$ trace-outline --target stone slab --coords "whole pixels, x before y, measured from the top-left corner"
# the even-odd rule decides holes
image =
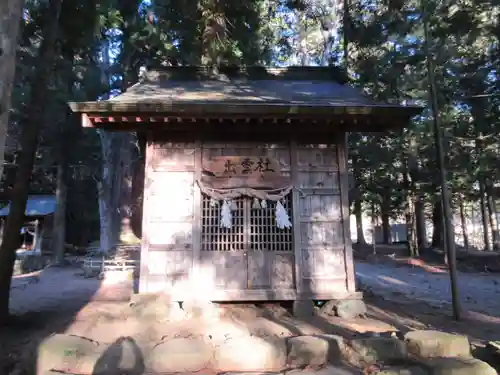
[[[451,357],[471,357],[470,343],[467,337],[438,331],[426,330],[422,330],[418,331],[412,331],[405,334],[404,339],[407,344],[408,351],[417,357],[424,358]]]
[[[37,362],[37,374],[42,374],[51,370],[57,370],[61,371],[76,370],[83,373],[92,373],[97,362],[106,348],[102,347],[98,343],[79,336],[60,334],[55,334],[42,341],[38,347]]]
[[[147,358],[147,367],[150,371],[160,373],[169,373],[196,372],[209,367],[211,361],[213,357],[213,347],[202,340],[194,338],[174,338],[164,342],[152,349]]]
[[[344,348],[344,342],[342,337],[335,335],[308,335],[292,337],[287,340],[287,368],[296,368],[304,366],[310,366],[315,367],[322,366],[328,363],[337,362],[341,360]]]
[[[373,364],[379,362],[388,362],[402,360],[407,358],[408,354],[406,346],[404,342],[395,338],[375,337],[371,337],[367,338],[363,338],[353,339],[350,346],[354,351],[360,355],[362,361],[368,364]]]
[[[433,375],[497,375],[496,370],[487,363],[474,358],[436,358],[426,362],[430,369],[430,373]]]
[[[215,348],[213,367],[218,371],[240,371],[280,371],[285,367],[286,361],[286,341],[280,338],[268,337],[243,336],[239,337],[230,338]]]
[[[299,336],[295,337],[292,337],[287,340],[287,368],[299,368],[305,366],[310,366],[317,367],[326,364],[328,361],[329,343],[325,339],[313,336]]]

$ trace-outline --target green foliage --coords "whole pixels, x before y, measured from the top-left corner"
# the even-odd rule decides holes
[[[78,123],[68,120],[67,100],[94,100],[115,89],[122,90],[136,80],[140,66],[159,65],[237,64],[242,65],[333,64],[341,60],[341,36],[348,41],[348,68],[352,83],[379,100],[396,102],[415,101],[424,105],[429,104],[421,4],[416,0],[349,0],[347,9],[328,1],[255,0],[234,2],[214,0],[153,0],[147,8],[140,0],[75,0],[63,2],[58,43],[58,57],[51,86],[51,103],[43,119],[44,126],[33,183],[34,191],[52,192],[54,188],[54,171],[63,134],[76,140],[70,156],[71,178],[86,189],[98,178],[101,164],[99,142],[95,134],[82,132]],[[440,120],[444,128],[449,181],[455,199],[479,200],[478,180],[493,186],[499,182],[500,107],[499,82],[500,42],[499,5],[488,2],[465,2],[426,0],[430,27],[430,55],[434,62]],[[438,178],[430,114],[427,109],[405,132],[385,135],[365,134],[350,134],[350,163],[356,184],[356,198],[363,201],[368,208],[374,202],[376,215],[401,216],[407,207],[407,194],[422,196],[428,204],[436,201]],[[16,84],[13,97],[14,111],[9,132],[10,154],[6,159],[13,160],[16,148],[17,125],[24,114],[36,64],[46,2],[28,1],[18,56]],[[105,45],[120,52],[114,61],[102,58]],[[11,182],[12,168],[6,168],[5,192]]]

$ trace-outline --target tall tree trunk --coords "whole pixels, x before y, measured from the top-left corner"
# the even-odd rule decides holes
[[[376,254],[377,236],[377,219],[375,211],[375,204],[374,200],[372,200],[371,205],[371,218],[372,238],[372,242],[373,254]]]
[[[11,105],[11,93],[15,76],[16,58],[16,54],[18,43],[19,30],[21,23],[21,18],[24,2],[20,0],[2,0],[0,3],[0,95],[0,179],[3,175],[4,155],[5,143],[9,120],[9,116]]]
[[[362,208],[362,204],[361,200],[357,198],[354,202],[354,212],[356,221],[357,243],[359,244],[366,245],[366,241],[364,235],[363,225],[362,220],[363,213]]]
[[[405,170],[403,173],[403,180],[405,188],[407,192],[406,200],[405,213],[406,230],[408,251],[409,257],[418,256],[418,244],[416,230],[415,202],[415,197],[414,190],[415,186],[412,183],[410,174],[408,168],[408,163],[405,163]]]
[[[33,83],[26,120],[22,124],[20,140],[21,150],[16,178],[12,190],[12,198],[3,241],[0,247],[0,320],[5,321],[9,315],[9,300],[11,281],[16,254],[16,250],[19,243],[19,233],[23,222],[29,189],[30,180],[35,158],[40,125],[44,118],[45,107],[49,96],[47,92],[55,56],[55,43],[58,30],[58,21],[62,0],[51,0],[45,12],[45,28],[43,32],[43,38],[39,51],[39,56],[34,76],[36,77]]]
[[[390,221],[389,202],[389,198],[385,193],[382,197],[381,210],[382,228],[383,240],[383,244],[390,244],[391,242],[391,234]]]
[[[432,218],[433,224],[433,230],[432,241],[431,246],[435,248],[444,248],[444,241],[443,230],[444,232],[443,223],[443,217],[441,200],[439,200],[434,203],[433,208]]]
[[[408,162],[409,178],[412,182],[414,189],[413,203],[414,205],[414,221],[418,250],[423,250],[428,247],[426,230],[425,209],[424,201],[420,185],[418,172],[419,168],[416,155],[417,153],[417,143],[415,137],[411,137],[409,143]]]
[[[489,238],[489,233],[488,226],[489,226],[487,209],[486,200],[486,196],[484,183],[481,179],[479,182],[480,198],[480,202],[482,222],[483,236],[484,248],[487,252],[492,250],[491,244]]]
[[[59,161],[57,169],[56,205],[56,208],[54,214],[52,240],[51,242],[54,259],[56,264],[63,264],[64,260],[66,237],[66,211],[67,189],[67,182],[66,178],[67,172],[67,166],[66,159],[63,155]]]
[[[493,191],[492,185],[489,181],[485,184],[486,188],[486,199],[489,217],[489,221],[492,235],[493,249],[499,250],[500,246],[499,229],[498,227],[497,214],[496,200],[494,196]]]
[[[56,185],[56,206],[54,214],[51,245],[53,253],[53,257],[56,264],[63,264],[64,260],[66,240],[66,213],[68,189],[68,164],[70,143],[64,140],[72,139],[71,129],[74,129],[74,117],[68,112],[66,119],[60,126],[59,133],[59,141],[57,146],[58,158]],[[65,77],[67,85],[67,97],[71,99],[74,83],[72,66],[67,70]],[[72,61],[73,57],[73,52],[71,47],[65,57],[66,61]]]
[[[425,213],[425,207],[423,198],[420,192],[417,192],[415,200],[415,214],[416,230],[416,234],[418,245],[419,250],[426,249],[428,246],[426,224]]]
[[[467,224],[466,220],[464,202],[464,198],[462,197],[460,201],[460,205],[459,206],[461,223],[463,240],[464,244],[464,248],[467,249],[469,248],[469,240],[467,228]]]

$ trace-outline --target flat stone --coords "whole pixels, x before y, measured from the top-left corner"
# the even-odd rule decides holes
[[[217,347],[214,356],[214,368],[220,371],[280,371],[285,367],[286,361],[286,343],[284,339],[269,337],[264,338],[252,336],[239,337],[231,338]]]
[[[328,359],[329,343],[325,339],[313,336],[299,336],[295,337],[292,337],[287,340],[287,367],[294,368],[305,366],[312,366],[314,367],[321,366],[327,363]]]
[[[148,369],[153,372],[161,373],[194,372],[200,371],[208,366],[213,356],[213,350],[212,346],[199,339],[191,338],[175,338],[164,342],[155,347],[148,356],[146,363]]]
[[[405,367],[399,366],[395,366],[393,367],[385,368],[380,371],[374,373],[373,375],[430,375],[429,371],[421,367],[417,366]]]
[[[293,370],[285,372],[285,375],[362,375],[361,371],[353,369],[348,369],[340,367],[332,366],[328,366],[324,368],[316,371],[314,370]]]
[[[344,345],[343,338],[335,335],[308,335],[302,336],[292,337],[287,340],[287,366],[292,368],[306,366],[310,366],[315,367],[322,366],[329,362],[336,362],[341,359]]]
[[[363,338],[353,339],[351,342],[351,346],[354,351],[360,355],[362,361],[368,364],[380,362],[388,362],[400,360],[407,358],[408,352],[404,342],[395,338],[375,337],[371,337],[369,338]]]
[[[432,375],[497,375],[496,370],[487,363],[474,358],[437,358],[429,361],[425,364],[430,367]]]
[[[41,374],[52,369],[62,371],[73,370],[77,370],[82,373],[92,373],[96,364],[102,353],[103,349],[98,343],[79,336],[60,334],[55,334],[41,342],[38,347],[37,362],[37,374]]]
[[[470,343],[467,337],[438,331],[426,330],[419,331],[414,331],[406,333],[404,337],[409,352],[421,358],[450,357],[471,357]]]

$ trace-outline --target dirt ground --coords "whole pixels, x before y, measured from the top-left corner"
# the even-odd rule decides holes
[[[14,280],[11,298],[12,310],[16,315],[9,326],[0,328],[0,374],[9,374],[22,362],[35,352],[37,343],[54,333],[70,333],[112,341],[114,337],[126,334],[144,333],[142,327],[132,320],[129,302],[133,281],[126,278],[110,278],[103,281],[83,278],[77,269],[48,268],[35,278],[25,277]],[[419,286],[413,294],[403,293],[392,284],[375,284],[372,288],[365,278],[361,283],[368,309],[368,319],[355,319],[348,321],[333,317],[316,317],[299,321],[291,317],[285,309],[262,315],[262,311],[255,315],[252,311],[258,309],[277,310],[273,306],[238,305],[225,307],[229,313],[245,323],[245,329],[253,330],[255,334],[266,334],[259,331],[290,335],[323,332],[337,334],[347,337],[365,332],[404,331],[416,329],[434,329],[467,335],[479,349],[488,341],[497,340],[500,335],[500,309],[484,313],[469,308],[460,322],[453,321],[449,304],[436,305],[423,301],[428,286],[424,284]],[[419,271],[435,277],[436,273],[418,265]],[[158,332],[147,333],[158,338],[166,333],[162,327]],[[364,262],[377,273],[379,265]],[[399,267],[384,264],[392,272]],[[487,275],[480,278],[491,282]],[[258,315],[266,318],[255,320]],[[186,328],[176,327],[182,332]],[[479,290],[477,299],[482,298]],[[491,363],[498,368],[498,363]]]

